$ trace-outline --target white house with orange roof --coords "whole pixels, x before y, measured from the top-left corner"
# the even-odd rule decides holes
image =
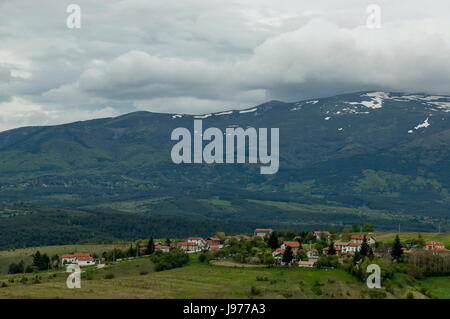
[[[195,243],[196,244],[200,247],[205,247],[207,243],[206,240],[201,237],[189,237],[187,240],[187,242]]]
[[[199,247],[196,243],[190,242],[184,241],[186,242],[178,242],[177,245],[178,248],[188,253],[197,252],[201,251],[203,247]]]
[[[293,251],[294,255],[296,254],[300,247],[300,243],[296,241],[284,241],[282,245],[281,246],[282,249],[286,249],[288,246],[291,247],[292,251]]]
[[[370,245],[372,245],[376,243],[376,241],[372,236],[358,235],[352,235],[350,238],[350,242],[353,243],[359,244],[361,245],[363,243],[364,239],[365,237],[367,242]]]
[[[434,250],[445,249],[445,247],[443,243],[442,242],[434,241],[426,241],[424,244],[424,248],[427,250]]]
[[[77,264],[80,266],[86,266],[95,265],[96,263],[93,257],[88,253],[77,253],[73,254],[64,254],[60,257],[61,261],[61,264],[65,265],[66,264]]]
[[[254,237],[261,237],[263,238],[269,235],[273,232],[273,229],[255,229],[254,233]]]

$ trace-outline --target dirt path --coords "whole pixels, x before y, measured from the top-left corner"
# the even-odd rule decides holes
[[[217,266],[235,267],[250,268],[258,268],[265,267],[264,265],[246,264],[242,264],[230,261],[214,261],[210,263]]]

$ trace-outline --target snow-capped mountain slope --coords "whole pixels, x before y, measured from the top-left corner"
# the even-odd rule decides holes
[[[168,114],[137,112],[114,118],[101,119],[49,127],[27,127],[0,133],[0,196],[6,200],[15,200],[26,194],[27,198],[34,199],[61,193],[82,194],[87,192],[104,196],[130,196],[156,190],[163,196],[168,188],[187,194],[194,189],[209,190],[225,188],[249,192],[267,191],[285,196],[304,196],[348,204],[409,211],[425,211],[439,214],[450,207],[450,96],[380,92],[359,92],[323,98],[310,99],[292,103],[272,101],[242,110],[232,110],[200,115]],[[172,164],[170,151],[175,142],[170,139],[171,131],[179,126],[193,130],[193,120],[202,120],[204,129],[216,126],[224,131],[228,127],[280,128],[280,169],[275,176],[260,176],[259,165],[230,165]]]

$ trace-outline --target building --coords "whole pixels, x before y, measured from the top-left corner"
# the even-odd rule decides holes
[[[313,268],[315,264],[315,261],[299,261],[298,264],[299,267],[308,268]]]
[[[155,245],[155,251],[168,252],[170,251],[170,246],[158,244],[159,245]]]
[[[77,264],[80,266],[86,266],[95,265],[96,263],[93,257],[88,253],[76,253],[74,254],[65,254],[60,257],[62,266],[63,265],[70,264]]]
[[[435,241],[426,241],[424,244],[424,248],[427,250],[434,250],[445,249],[443,243]]]
[[[276,264],[280,264],[282,261],[285,250],[286,249],[278,248],[272,254],[273,258],[274,257]]]
[[[376,241],[372,236],[356,235],[352,235],[350,238],[350,242],[353,243],[359,244],[361,245],[363,243],[364,239],[365,237],[367,242],[370,245],[372,245],[376,243]]]
[[[189,237],[187,240],[187,242],[195,243],[196,244],[200,247],[205,247],[207,244],[206,240],[202,239],[204,238],[198,237]]]
[[[186,252],[196,252],[201,251],[201,249],[197,244],[190,242],[179,242],[178,244],[177,242],[177,247],[182,250]]]
[[[327,231],[314,231],[313,234],[316,240],[330,240],[331,236],[331,234]]]
[[[358,253],[361,249],[361,245],[357,243],[349,243],[346,248],[344,252],[343,250],[343,253],[354,253],[358,251]]]
[[[220,238],[216,237],[209,237],[206,241],[206,248],[213,246],[218,246],[219,248],[223,248],[223,244],[222,246]]]
[[[334,245],[335,249],[339,249],[343,252],[345,252],[349,244],[348,242],[335,242]]]
[[[255,229],[254,233],[254,237],[261,237],[263,238],[271,234],[274,231],[271,229]]]
[[[288,246],[292,248],[292,251],[294,255],[295,255],[300,248],[300,243],[296,241],[284,241],[282,245],[281,246],[282,249],[286,249]]]

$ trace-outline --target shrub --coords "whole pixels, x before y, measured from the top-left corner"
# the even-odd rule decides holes
[[[113,273],[109,273],[105,275],[104,278],[105,279],[111,279],[115,278],[115,275]]]
[[[189,262],[189,257],[186,253],[177,250],[173,250],[167,253],[156,254],[151,257],[151,261],[155,264],[155,271],[161,271],[181,267]]]
[[[368,294],[371,299],[383,299],[387,296],[385,291],[377,289],[369,289]]]
[[[255,296],[260,295],[261,293],[261,291],[257,288],[255,286],[251,286],[250,293],[250,295]]]
[[[88,280],[93,280],[93,276],[94,276],[92,271],[90,270],[89,270],[84,273],[82,273],[82,278]]]
[[[268,277],[260,276],[256,276],[256,281],[268,281],[269,280]]]
[[[414,294],[411,292],[409,292],[406,297],[406,299],[414,299]]]
[[[321,290],[320,286],[313,286],[311,290],[312,290],[313,293],[319,296],[323,294],[322,289]]]
[[[149,272],[145,270],[142,270],[140,273],[140,275],[147,275]]]
[[[33,284],[37,284],[41,283],[41,280],[39,276],[35,276],[33,279],[33,283],[32,281]]]
[[[5,282],[2,282],[0,286],[0,288],[4,288],[8,286]]]

